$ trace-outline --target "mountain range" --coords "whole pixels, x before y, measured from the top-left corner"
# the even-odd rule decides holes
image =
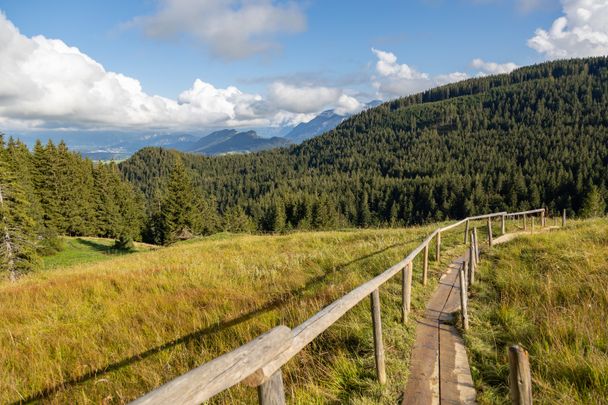
[[[248,153],[296,144],[334,129],[353,114],[340,114],[333,110],[327,110],[322,112],[310,121],[301,123],[294,127],[290,126],[276,127],[264,127],[240,131],[233,129],[223,129],[204,135],[200,135],[184,133],[140,134],[134,136],[124,135],[119,142],[104,142],[103,138],[115,139],[117,135],[99,137],[99,145],[87,144],[79,147],[68,140],[69,146],[94,160],[124,160],[139,150],[146,147],[161,147],[185,152],[201,154],[210,156],[234,153]],[[365,109],[375,107],[383,102],[375,100],[365,105]]]

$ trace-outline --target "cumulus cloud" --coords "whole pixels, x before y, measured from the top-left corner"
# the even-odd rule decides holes
[[[529,46],[550,59],[608,55],[608,0],[562,0],[564,15],[556,19],[549,30],[540,28],[535,31],[535,35],[527,41]]]
[[[501,64],[493,62],[487,62],[481,59],[477,58],[471,62],[471,67],[478,70],[481,75],[491,75],[509,73],[514,70],[518,68],[519,66],[512,62],[506,63]]]
[[[280,109],[306,114],[318,111],[330,105],[334,105],[339,110],[341,114],[355,112],[363,108],[360,102],[352,97],[344,94],[342,90],[335,88],[320,86],[310,86],[298,87],[281,82],[277,82],[270,85],[268,99],[273,105]]]
[[[137,79],[105,70],[103,66],[76,48],[69,46],[62,41],[39,36],[30,38],[22,35],[4,14],[0,13],[0,69],[4,77],[0,82],[0,125],[6,129],[77,127],[82,128],[165,129],[179,129],[233,126],[261,126],[295,124],[312,119],[321,109],[334,107],[343,112],[353,112],[360,108],[360,103],[337,88],[325,87],[299,87],[283,83],[270,85],[268,97],[244,92],[236,87],[219,88],[197,78],[191,88],[182,92],[176,100],[146,93]]]
[[[294,33],[304,31],[306,27],[306,17],[299,6],[294,2],[274,3],[270,0],[160,0],[161,6],[157,13],[149,16],[141,16],[134,19],[131,24],[142,28],[147,36],[155,38],[172,38],[185,34],[206,45],[216,55],[226,59],[239,59],[278,48],[275,36],[280,33]]]
[[[377,58],[375,69],[376,74],[372,78],[372,84],[376,89],[378,98],[390,98],[404,96],[429,89],[435,86],[450,83],[468,78],[468,74],[461,72],[456,72],[439,75],[434,77],[425,72],[420,72],[406,64],[398,64],[396,55],[392,53],[372,48],[372,51]]]

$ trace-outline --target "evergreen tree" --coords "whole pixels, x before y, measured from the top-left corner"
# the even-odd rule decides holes
[[[236,206],[228,209],[224,216],[223,229],[228,232],[239,233],[249,233],[255,231],[255,224],[251,219],[240,206]]]
[[[604,216],[606,209],[606,203],[598,188],[592,185],[589,190],[586,194],[583,202],[580,215],[584,218],[599,217]]]
[[[26,193],[18,180],[17,167],[10,167],[8,157],[2,139],[0,135],[0,269],[7,272],[11,281],[15,281],[19,275],[35,268],[37,263],[35,240],[35,224],[29,213],[30,206],[26,198]]]
[[[160,230],[160,239],[163,244],[169,244],[179,239],[188,238],[192,236],[196,225],[196,211],[198,203],[196,199],[196,195],[193,188],[190,176],[186,170],[181,160],[177,159],[170,175],[165,198],[161,203],[159,232]]]

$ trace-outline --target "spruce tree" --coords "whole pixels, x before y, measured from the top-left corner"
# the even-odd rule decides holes
[[[587,192],[583,201],[580,215],[584,218],[600,217],[605,215],[606,209],[606,203],[598,188],[595,186],[591,186],[588,192]]]
[[[29,214],[30,207],[25,192],[20,183],[17,175],[19,168],[10,166],[7,154],[0,135],[0,269],[7,272],[11,281],[15,281],[19,275],[35,268],[37,264],[37,260],[35,240],[35,230],[36,224]]]
[[[181,160],[177,159],[171,172],[167,186],[165,197],[162,201],[159,220],[160,240],[162,244],[169,244],[181,239],[190,238],[193,234],[193,230],[196,222],[195,215],[195,210],[197,206],[196,198],[190,177]]]

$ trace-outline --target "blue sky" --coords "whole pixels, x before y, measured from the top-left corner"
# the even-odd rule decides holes
[[[507,72],[516,67],[558,58],[608,54],[608,0],[511,0],[307,1],[235,0],[56,1],[24,0],[0,2],[5,17],[0,21],[0,41],[12,44],[0,49],[0,68],[13,83],[0,86],[0,129],[96,129],[119,128],[144,130],[236,126],[267,126],[292,124],[309,119],[325,108],[337,108],[345,113],[356,111],[373,98],[388,99],[410,94],[433,86],[473,76]],[[29,97],[17,92],[31,92]]]

